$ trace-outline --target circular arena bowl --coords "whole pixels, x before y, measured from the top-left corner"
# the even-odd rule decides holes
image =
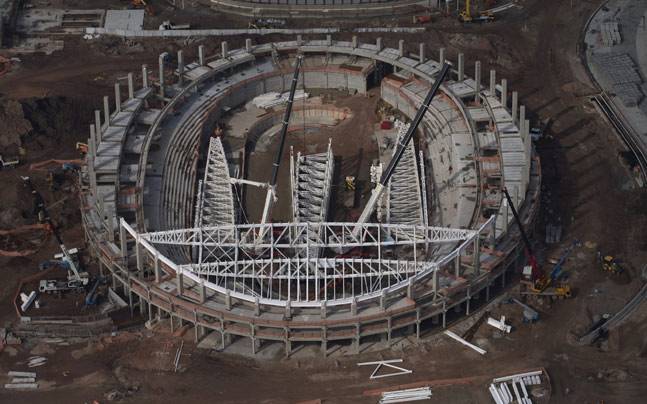
[[[465,73],[464,55],[459,55],[422,118],[412,141],[402,147],[403,155],[370,215],[361,217],[373,194],[370,176],[390,162],[396,147],[446,62],[442,48],[437,61],[426,57],[422,43],[414,56],[406,51],[402,40],[397,49],[384,47],[380,38],[372,44],[326,38],[257,44],[248,39],[244,48],[230,50],[224,41],[220,55],[207,55],[200,46],[197,60],[186,64],[181,50],[172,62],[161,55],[154,75],[144,65],[140,74],[128,73],[127,82],[116,83],[114,97],[104,97],[102,110],[96,110],[82,179],[83,220],[87,242],[112,279],[112,287],[152,321],[169,320],[171,329],[187,321],[194,325],[196,341],[211,333],[224,350],[238,338],[249,338],[252,353],[271,341],[283,344],[287,356],[299,345],[318,343],[325,355],[333,344],[356,353],[362,344],[409,334],[421,338],[478,309],[504,288],[508,277],[524,263],[523,249],[511,208],[507,205],[501,189],[508,189],[525,226],[532,227],[538,208],[541,169],[532,147],[525,109],[492,70],[483,84],[480,62],[474,63],[472,78]],[[298,88],[291,119],[286,127],[290,150],[278,173],[278,187],[268,185],[286,108],[284,101],[299,63]]]

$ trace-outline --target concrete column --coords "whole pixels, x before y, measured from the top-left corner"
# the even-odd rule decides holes
[[[161,280],[161,272],[159,262],[159,255],[156,253],[154,260],[154,267],[155,283],[159,283]]]
[[[512,103],[511,110],[512,116],[512,120],[515,125],[517,121],[518,105],[518,92],[514,91],[512,93]]]
[[[136,263],[137,271],[141,273],[142,271],[143,273],[143,266],[141,253],[141,249],[139,237],[136,240],[135,250],[136,258]]]
[[[519,127],[522,137],[524,133],[524,131],[523,131],[525,120],[525,106],[523,105],[522,104],[519,108]]]
[[[327,348],[327,332],[326,327],[322,327],[322,343],[321,348],[323,356],[326,357],[328,349]]]
[[[351,303],[351,307],[350,305],[351,311],[351,315],[356,316],[357,314],[357,299],[354,297]]]
[[[148,82],[148,69],[146,64],[145,64],[143,65],[142,66],[142,86],[143,88],[147,88],[149,87]]]
[[[478,275],[480,271],[480,235],[477,235],[474,240],[474,250],[473,265],[475,273],[476,274]]]
[[[255,316],[260,316],[260,301],[259,297],[255,297]]]
[[[199,45],[198,50],[198,54],[199,62],[200,66],[204,66],[204,45]]]
[[[490,72],[490,94],[491,96],[495,96],[496,94],[496,71],[493,69],[491,69]]]
[[[96,142],[97,149],[101,141],[101,115],[99,110],[95,110],[95,131],[97,143]],[[95,152],[96,154],[96,149]]]
[[[413,300],[414,299],[413,286],[413,278],[409,278],[407,288],[407,296],[408,298]]]
[[[291,319],[291,300],[287,300],[285,308],[285,319]]]
[[[163,99],[165,97],[164,84],[164,60],[162,56],[160,55],[158,59],[159,69],[159,79],[160,91],[160,95]]]
[[[106,122],[106,126],[110,125],[109,124],[110,118],[109,101],[109,97],[108,96],[104,96],[103,99],[104,119],[105,124]]]
[[[228,58],[229,54],[229,50],[227,41],[223,41],[222,43],[221,41],[221,55],[223,59],[226,58]]]
[[[326,35],[326,42],[328,46],[331,46],[332,44],[332,36],[330,35]]]
[[[402,57],[404,57],[404,40],[399,40],[398,43],[399,56]]]
[[[475,97],[474,101],[478,104],[480,104],[481,79],[481,62],[476,60],[475,65]]]
[[[419,62],[421,63],[425,63],[426,59],[425,58],[425,45],[424,43],[420,43],[419,46]]]
[[[385,310],[386,308],[386,291],[384,290],[383,289],[380,298],[380,306],[381,310]]]
[[[463,53],[459,53],[458,56],[458,81],[463,81],[464,79],[464,55]]]
[[[302,36],[300,33],[298,36],[297,34],[297,45],[300,46],[301,46],[303,41]]]
[[[177,52],[178,66],[178,70],[179,84],[181,85],[183,84],[184,64],[183,56],[183,52],[184,51],[180,50]]]
[[[127,247],[126,232],[123,226],[119,225],[119,236],[120,242],[121,256],[124,261],[124,263],[127,259]]]
[[[225,296],[225,306],[227,310],[231,310],[231,295],[229,290],[227,290]]]
[[[455,276],[458,277],[460,276],[461,256],[462,251],[459,250],[457,255],[455,258],[454,262]]]
[[[439,51],[439,61],[440,65],[443,65],[445,61],[445,48],[440,48]]]
[[[206,289],[205,282],[202,278],[199,285],[199,300],[202,304],[203,303],[206,301]]]
[[[502,89],[501,92],[501,102],[504,107],[507,108],[507,81],[506,79],[502,79],[501,84]]]
[[[382,50],[382,38],[380,37],[379,36],[376,40],[376,44],[377,50],[378,52]]]
[[[127,77],[128,87],[128,91],[129,99],[133,99],[134,97],[134,80],[133,73],[128,73]]]
[[[352,36],[352,48],[354,49],[358,47],[358,40],[357,36]]]
[[[95,125],[90,125],[90,131],[89,146],[88,144],[89,150],[89,154],[93,159],[95,155],[96,157],[96,129]]]
[[[182,274],[181,272],[176,274],[177,289],[177,293],[179,296],[183,295],[184,288],[183,273]]]
[[[327,315],[327,309],[326,302],[325,300],[321,302],[321,312],[320,314],[322,319],[325,319]]]
[[[252,40],[249,38],[248,37],[245,41],[245,47],[247,52],[251,52],[252,48]]]
[[[121,98],[120,85],[119,83],[115,83],[114,87],[115,95],[115,103],[116,111],[117,113],[121,112]]]

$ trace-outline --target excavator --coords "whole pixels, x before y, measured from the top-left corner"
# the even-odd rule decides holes
[[[503,192],[517,224],[524,244],[527,258],[529,265],[524,268],[524,275],[530,281],[521,281],[528,286],[528,291],[523,294],[543,296],[556,296],[562,298],[570,298],[572,294],[570,285],[557,283],[559,277],[561,273],[561,265],[572,249],[572,247],[563,255],[563,259],[549,275],[541,269],[538,264],[520,218],[512,200],[505,186]]]
[[[493,14],[489,12],[480,12],[476,15],[472,15],[471,8],[471,0],[466,0],[465,5],[465,10],[461,11],[458,17],[459,21],[463,23],[478,23],[491,22],[495,20],[495,18]]]

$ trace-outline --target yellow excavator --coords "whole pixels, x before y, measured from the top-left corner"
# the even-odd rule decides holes
[[[476,15],[473,16],[471,10],[471,0],[465,0],[465,10],[461,11],[458,18],[460,22],[465,23],[475,23],[492,22],[495,18],[493,14],[489,12],[480,12]]]

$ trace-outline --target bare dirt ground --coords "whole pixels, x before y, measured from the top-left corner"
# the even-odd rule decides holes
[[[624,148],[610,127],[595,113],[586,96],[595,92],[578,57],[577,46],[584,22],[602,0],[578,1],[522,0],[523,9],[510,11],[493,24],[465,27],[450,19],[437,18],[424,35],[406,35],[413,52],[421,40],[432,50],[444,45],[453,60],[458,50],[466,53],[468,67],[477,59],[509,80],[509,87],[520,92],[520,100],[533,113],[533,121],[550,119],[546,133],[553,138],[539,142],[544,184],[543,216],[534,238],[543,239],[542,224],[559,216],[565,231],[561,245],[548,248],[537,246],[541,257],[559,256],[559,251],[576,238],[594,247],[578,247],[565,266],[576,294],[573,299],[538,305],[542,318],[536,325],[523,324],[517,307],[505,305],[491,307],[494,316],[505,314],[516,328],[508,337],[497,338],[483,325],[475,337],[489,352],[484,358],[438,336],[412,348],[382,352],[383,358],[402,357],[413,375],[369,382],[367,369],[356,367],[357,362],[376,359],[375,355],[324,359],[319,356],[266,361],[195,349],[189,329],[179,374],[168,370],[180,338],[138,330],[121,332],[115,337],[106,337],[47,347],[48,364],[37,369],[42,384],[39,391],[23,393],[0,390],[0,402],[105,402],[107,392],[116,390],[127,395],[122,402],[149,402],[290,403],[317,399],[332,403],[373,403],[377,398],[363,395],[366,390],[413,382],[455,379],[454,385],[434,388],[434,401],[457,403],[489,402],[485,383],[494,376],[542,366],[548,370],[552,381],[551,403],[613,403],[642,402],[647,388],[645,306],[626,323],[610,334],[607,341],[588,348],[573,344],[573,334],[581,334],[591,324],[593,316],[617,311],[641,285],[641,270],[647,258],[645,192],[632,187],[631,177],[619,155]],[[155,63],[160,50],[176,51],[183,42],[140,42],[128,45],[116,39],[105,38],[90,42],[66,39],[66,49],[51,56],[26,56],[14,71],[0,80],[0,94],[23,101],[33,98],[65,97],[63,119],[74,122],[66,128],[70,135],[43,148],[28,144],[27,160],[37,161],[49,155],[75,156],[74,141],[86,138],[92,109],[100,107],[100,95],[111,93],[112,83],[129,71],[138,71],[141,63]],[[9,322],[16,320],[11,300],[19,279],[35,272],[39,262],[57,251],[52,239],[36,255],[26,258],[0,258],[0,321]],[[20,193],[19,175],[29,174],[24,165],[14,171],[0,171],[1,208],[30,206],[31,201]],[[28,340],[20,346],[6,347],[0,354],[0,374],[18,367],[40,343]],[[629,277],[618,279],[603,274],[594,260],[597,249],[624,259]],[[80,245],[82,235],[77,215],[66,222],[64,237]],[[202,41],[213,51],[218,48],[217,38]],[[95,7],[94,3],[70,3],[70,8]],[[398,37],[385,38],[386,43],[394,46]],[[233,46],[243,38],[227,38]],[[57,200],[56,195],[46,194],[47,201]],[[371,35],[359,37],[366,41],[375,39]],[[199,25],[210,23],[202,16]],[[224,22],[222,15],[212,21]]]

